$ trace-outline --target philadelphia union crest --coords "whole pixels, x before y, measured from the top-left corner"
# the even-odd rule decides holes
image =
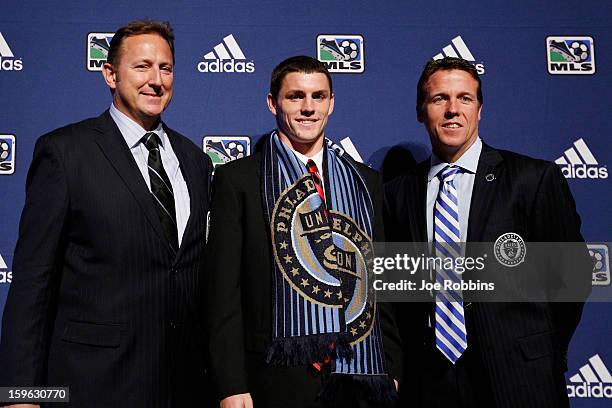
[[[525,260],[526,250],[526,246],[524,241],[520,235],[515,233],[510,232],[500,235],[497,239],[494,245],[494,253],[498,262],[507,267],[514,267],[519,265]]]
[[[369,275],[373,251],[371,239],[349,216],[335,211],[327,211],[310,175],[305,175],[282,193],[275,205],[272,216],[272,240],[275,261],[284,279],[306,300],[324,306],[341,308],[344,313],[347,330],[350,335],[352,343],[358,342],[370,332],[374,324],[375,310],[374,291],[369,282]]]

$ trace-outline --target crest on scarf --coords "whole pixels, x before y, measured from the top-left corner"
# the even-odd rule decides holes
[[[371,269],[371,260],[373,253],[371,238],[348,216],[336,211],[327,211],[317,191],[311,176],[305,175],[282,193],[276,202],[272,216],[272,240],[275,261],[283,277],[301,296],[310,301],[324,306],[342,308],[345,316],[346,328],[353,343],[359,341],[370,332],[374,324],[375,310],[374,293],[369,281],[368,273]]]

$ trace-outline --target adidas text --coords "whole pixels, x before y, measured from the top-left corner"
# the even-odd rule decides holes
[[[12,273],[11,271],[5,272],[7,271],[0,271],[0,283],[11,283],[12,281]]]
[[[9,59],[0,57],[0,71],[21,71],[23,68],[23,64],[21,59]]]
[[[223,61],[221,60],[212,60],[210,61],[203,61],[199,62],[197,67],[199,72],[206,73],[210,72],[213,73],[225,73],[223,72],[232,73],[253,73],[255,70],[255,66],[253,61],[249,62],[230,60]]]
[[[564,176],[569,179],[608,179],[608,172],[606,167],[601,167],[590,165],[584,165],[569,165],[561,166],[561,169]]]
[[[568,397],[573,398],[612,398],[612,384],[597,383],[593,384],[589,383],[585,383],[578,385],[567,385],[567,391]]]

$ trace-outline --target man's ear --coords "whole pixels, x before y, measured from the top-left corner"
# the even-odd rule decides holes
[[[423,123],[424,117],[423,119],[422,110],[417,104],[416,109],[416,113],[417,119],[419,123]]]
[[[335,100],[333,92],[330,97],[330,106],[328,111],[328,115],[331,115],[333,113]]]
[[[116,87],[117,77],[117,73],[114,68],[111,64],[107,62],[103,65],[102,74],[106,83],[109,87],[110,88],[114,90]]]
[[[276,104],[276,102],[272,94],[268,93],[266,99],[268,107],[271,113],[275,116],[277,115]]]

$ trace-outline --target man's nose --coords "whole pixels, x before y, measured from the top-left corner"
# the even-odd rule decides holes
[[[314,103],[313,98],[309,97],[305,97],[302,102],[302,104],[301,109],[303,113],[310,113],[314,112]]]
[[[149,82],[148,80],[149,85],[159,87],[162,85],[162,76],[161,69],[157,67],[154,67],[150,70],[149,75]]]
[[[450,99],[447,103],[445,115],[446,118],[451,118],[458,115],[458,103],[455,99]]]

